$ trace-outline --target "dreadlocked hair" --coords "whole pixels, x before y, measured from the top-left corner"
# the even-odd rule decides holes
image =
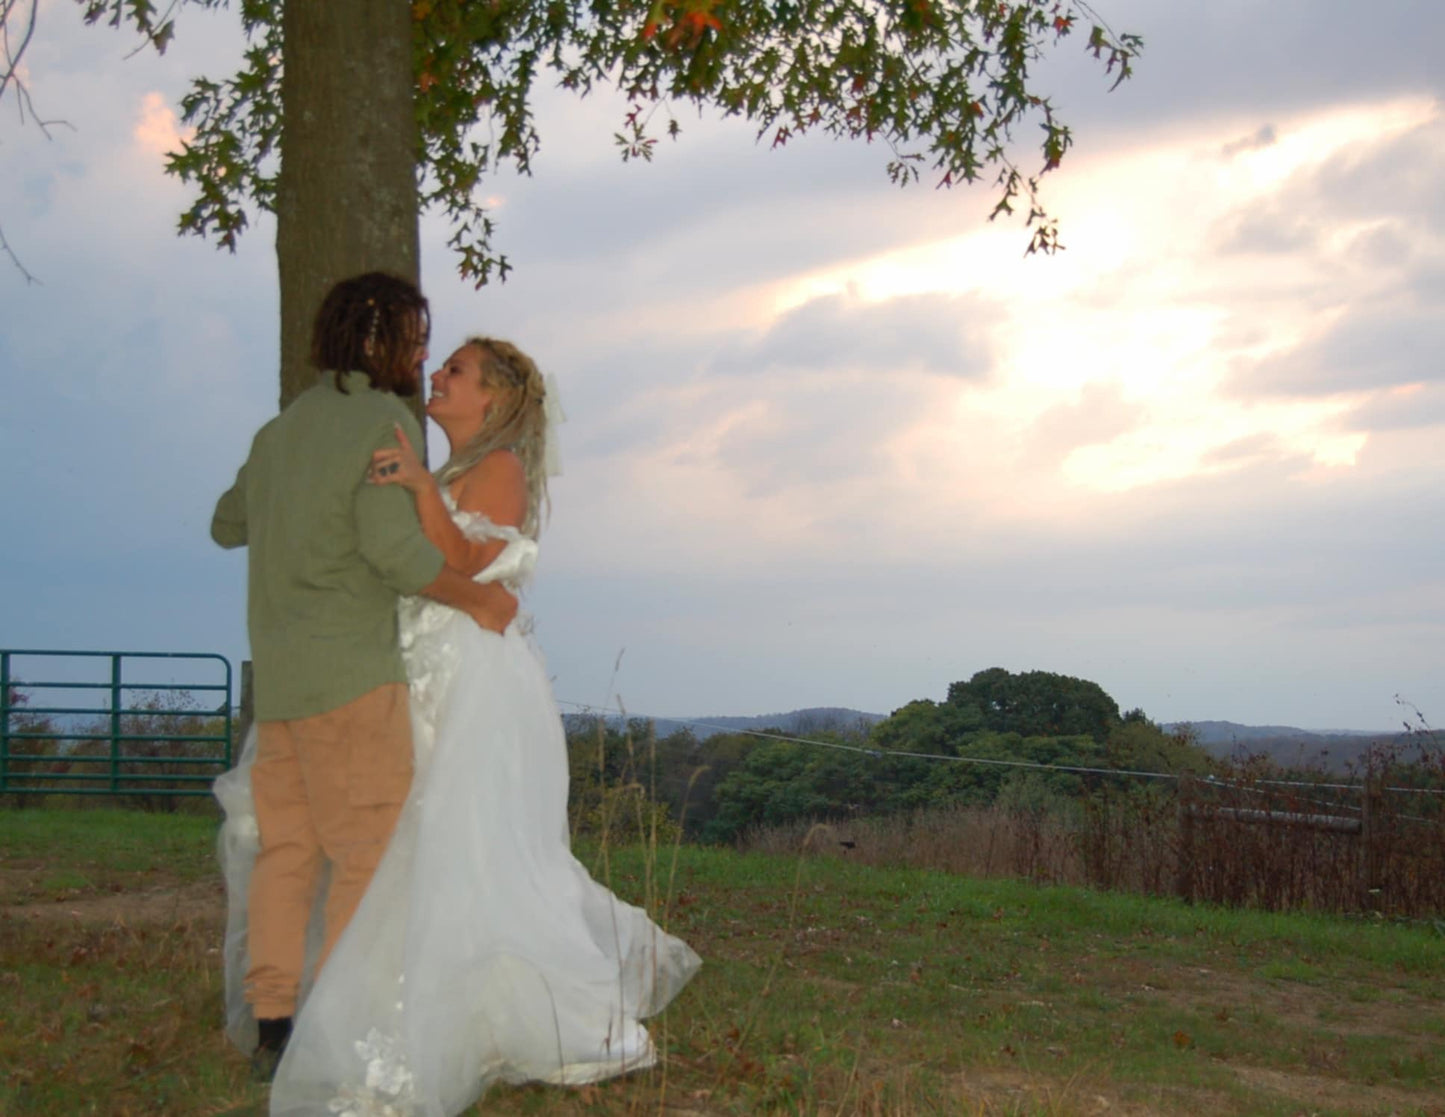
[[[545,461],[547,426],[544,404],[546,390],[543,377],[533,360],[508,341],[472,336],[463,344],[477,349],[481,356],[482,384],[496,393],[479,431],[450,457],[436,473],[437,482],[443,487],[463,475],[494,450],[507,449],[516,454],[523,465],[527,488],[527,510],[522,527],[523,534],[537,538],[544,509],[548,507]]]
[[[402,396],[412,396],[418,389],[414,358],[418,347],[425,344],[430,332],[429,307],[426,299],[411,281],[385,272],[371,272],[338,282],[326,296],[314,320],[309,360],[317,370],[333,372],[337,389],[344,392],[344,374],[350,371],[365,371],[374,388]]]

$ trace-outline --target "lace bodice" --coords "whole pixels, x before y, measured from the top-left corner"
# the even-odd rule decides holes
[[[429,762],[434,728],[428,715],[434,710],[436,697],[448,687],[457,659],[451,626],[460,619],[473,623],[456,610],[421,596],[403,597],[398,604],[400,644],[412,693],[413,706],[419,715],[414,726],[417,731],[414,742],[418,767]],[[504,540],[506,546],[491,563],[473,578],[478,582],[498,582],[518,597],[533,573],[538,555],[538,543],[514,527],[495,524],[486,515],[458,509],[450,494],[443,490],[443,501],[461,532],[471,541]],[[520,612],[514,624],[523,631],[530,631],[530,619]]]

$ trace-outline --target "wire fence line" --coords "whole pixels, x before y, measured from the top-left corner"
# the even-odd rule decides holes
[[[1253,786],[1222,780],[1212,775],[1056,764],[1015,759],[977,757],[875,748],[744,728],[729,727],[681,717],[668,717],[660,720],[722,733],[755,737],[761,740],[797,744],[865,755],[875,758],[897,757],[985,766],[1036,770],[1075,774],[1106,775],[1172,781],[1195,779],[1206,786],[1255,791],[1262,786],[1362,792],[1369,789],[1364,782],[1346,783],[1275,779],[1252,780]],[[558,699],[558,705],[603,718],[626,717],[626,711]],[[1445,789],[1384,786],[1378,791],[1403,794],[1445,795]]]

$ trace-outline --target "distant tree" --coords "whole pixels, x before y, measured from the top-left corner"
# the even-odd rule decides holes
[[[573,835],[586,835],[607,842],[671,842],[681,831],[665,797],[659,794],[660,773],[659,752],[652,720],[640,718],[621,719],[592,715],[569,715],[563,719],[567,740],[569,772],[568,806],[569,822]]]
[[[737,734],[749,747],[705,793],[690,800],[688,834],[708,841],[733,842],[755,827],[870,816],[947,806],[998,806],[1027,813],[1064,812],[1076,818],[1079,803],[1138,787],[1138,778],[1112,774],[1115,769],[1169,773],[1212,771],[1211,758],[1185,738],[1165,734],[1146,718],[1116,719],[1103,741],[1090,733],[1024,735],[1017,731],[982,727],[983,715],[972,705],[936,704],[925,700],[908,704],[874,728],[873,749],[861,749],[828,733],[811,742],[768,741]],[[1098,700],[1086,684],[1062,689]],[[715,738],[697,745],[697,758]],[[958,733],[946,732],[951,718]]]
[[[1030,251],[1056,249],[1059,231],[1038,198],[1039,177],[1059,167],[1073,136],[1034,81],[1033,68],[1050,47],[1089,25],[1085,46],[1119,85],[1143,44],[1137,35],[1115,33],[1083,0],[492,0],[240,0],[241,19],[251,44],[240,70],[229,78],[198,77],[181,107],[195,133],[168,166],[197,191],[180,227],[233,249],[254,208],[276,211],[282,318],[281,404],[309,385],[305,333],[322,293],[337,277],[376,266],[415,276],[418,213],[429,206],[449,217],[461,274],[480,285],[511,266],[493,246],[493,221],[478,197],[478,184],[504,167],[528,174],[541,144],[533,116],[535,85],[545,76],[582,95],[603,84],[622,90],[631,105],[615,138],[624,159],[651,160],[656,150],[655,125],[671,137],[681,131],[673,105],[689,105],[747,119],[774,148],[812,132],[884,144],[888,176],[900,185],[927,179],[942,188],[992,175],[998,190],[994,215],[1025,206]],[[219,7],[226,0],[177,0],[162,9],[149,0],[78,0],[87,21],[131,26],[159,51],[171,43],[177,6]],[[20,63],[39,0],[0,0],[0,27],[9,37],[0,84],[28,104]],[[1039,127],[1037,169],[1020,169],[1012,143],[1019,130]]]
[[[29,805],[41,797],[15,791],[15,784],[53,788],[55,781],[47,781],[42,777],[67,772],[70,764],[63,757],[65,744],[51,716],[30,712],[31,696],[18,681],[13,681],[4,692],[5,729],[8,740],[4,761],[9,795],[0,798],[0,804],[8,803],[17,806]],[[23,756],[37,758],[32,760],[17,760]]]
[[[1151,772],[1203,774],[1216,770],[1218,764],[1209,752],[1197,744],[1190,732],[1166,733],[1156,724],[1144,717],[1133,717],[1138,711],[1131,711],[1109,734],[1106,750],[1108,766],[1115,768]]]
[[[571,715],[564,722],[569,753],[569,764],[573,780],[586,779],[600,785],[611,785],[648,779],[654,742],[653,723],[646,718],[629,718],[624,722],[619,719],[593,715]]]
[[[1039,671],[1014,674],[997,667],[976,673],[968,682],[955,682],[949,686],[947,702],[952,706],[978,709],[987,728],[1000,732],[1014,732],[1027,737],[1060,736],[1087,734],[1102,743],[1121,719],[1117,704],[1098,684],[1074,677]]]
[[[948,703],[937,703],[928,699],[920,699],[907,704],[873,727],[870,741],[880,749],[950,755],[956,755],[972,736],[985,728],[984,718],[977,708]]]
[[[701,741],[685,728],[657,742],[657,794],[683,826],[687,836],[697,837],[705,831],[717,812],[716,789],[734,771],[739,768],[764,739],[749,733],[716,733]]]
[[[809,758],[800,746],[786,742],[767,742],[754,748],[740,766],[722,780],[715,791],[716,811],[703,829],[702,836],[705,841],[722,842],[734,840],[752,826],[827,815],[832,804],[809,787],[805,778]]]

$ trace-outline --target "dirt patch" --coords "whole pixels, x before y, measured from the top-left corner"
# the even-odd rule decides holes
[[[1219,1020],[1260,1012],[1284,1027],[1322,1036],[1389,1036],[1411,1041],[1419,1039],[1418,1016],[1423,1011],[1434,1011],[1432,998],[1403,984],[1389,991],[1400,995],[1359,999],[1352,996],[1349,988],[1336,983],[1314,984],[1266,979],[1233,969],[1096,959],[1097,968],[1080,972],[1079,977],[1096,988],[1134,997],[1146,997],[1185,1011],[1207,1010]]]
[[[1186,1105],[1162,1101],[1142,1102],[1123,1099],[1112,1085],[1075,1077],[1060,1082],[1037,1074],[1000,1068],[971,1069],[953,1079],[959,1101],[967,1103],[967,1109],[982,1114],[1032,1112],[1075,1115],[1079,1117],[1153,1117],[1165,1113],[1206,1113],[1212,1110],[1207,1103],[1194,1108],[1202,1099],[1194,1098]]]
[[[1237,1111],[1238,1099],[1217,1091],[1185,1086],[1129,1086],[1126,1099],[1115,1084],[1077,1076],[1061,1082],[1035,1073],[996,1068],[965,1071],[953,1080],[959,1097],[980,1113],[1037,1111],[1071,1115],[1145,1117]],[[1291,1105],[1300,1117],[1323,1111],[1377,1115],[1418,1114],[1427,1117],[1445,1117],[1445,1100],[1384,1086],[1368,1086],[1332,1078],[1261,1068],[1229,1066],[1241,1085],[1255,1095],[1257,1102],[1267,1098]]]
[[[1397,1036],[1404,1039],[1419,1039],[1418,1014],[1431,1002],[1406,986],[1398,987],[1406,995],[1401,999],[1378,998],[1362,1000],[1351,997],[1348,990],[1329,985],[1304,985],[1283,981],[1269,982],[1236,973],[1215,973],[1193,991],[1203,1002],[1228,1012],[1231,1005],[1261,1009],[1286,1026],[1338,1036]]]
[[[33,887],[45,872],[45,866],[39,862],[22,862],[11,859],[4,866],[0,866],[0,901],[9,902],[13,896],[24,894]]]
[[[1418,1113],[1438,1117],[1445,1114],[1445,1098],[1423,1098],[1419,1095],[1381,1085],[1364,1086],[1334,1078],[1291,1073],[1277,1069],[1230,1066],[1243,1083],[1256,1090],[1278,1095],[1280,1099],[1303,1105],[1303,1112],[1325,1109],[1362,1114]]]
[[[128,926],[153,926],[183,923],[214,923],[218,928],[224,920],[225,893],[223,884],[216,880],[176,886],[162,886],[135,892],[123,892],[107,895],[86,895],[6,905],[0,911],[9,918],[32,923],[73,923],[91,926],[121,924]]]

